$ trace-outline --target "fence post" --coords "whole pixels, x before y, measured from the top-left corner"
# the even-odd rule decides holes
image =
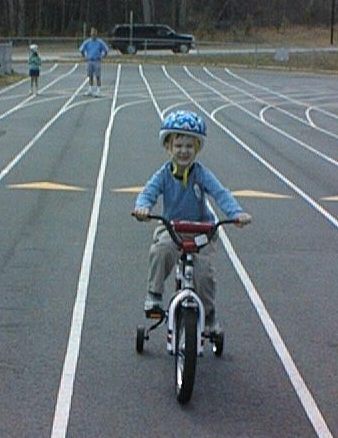
[[[8,43],[0,43],[0,74],[8,74],[12,72],[12,42]]]

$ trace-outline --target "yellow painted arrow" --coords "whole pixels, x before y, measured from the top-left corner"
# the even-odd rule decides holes
[[[250,190],[238,190],[240,191],[235,191],[234,190],[233,195],[237,197],[248,197],[263,198],[284,199],[292,199],[292,196],[279,194],[269,192],[265,192]]]
[[[113,191],[117,193],[135,193],[133,194],[140,193],[144,188],[144,186],[136,186],[132,187],[127,187],[114,189]]]
[[[47,182],[43,182],[36,181],[38,182],[21,183],[8,185],[7,187],[11,189],[22,189],[43,190],[57,190],[62,191],[60,190],[69,191],[84,191],[85,189],[75,186],[57,183]]]
[[[249,190],[241,190],[237,191],[234,191],[233,194],[238,197],[247,197],[268,198],[283,199],[288,198],[292,198],[291,196],[265,192]],[[139,193],[143,190],[144,186],[136,186],[132,187],[127,187],[114,189],[113,191],[117,193],[128,193],[135,194]]]
[[[331,197],[326,197],[322,198],[322,200],[327,201],[338,201],[338,196],[329,196]]]
[[[87,190],[82,187],[64,184],[44,181],[36,181],[32,182],[13,184],[6,186],[11,189],[19,189],[42,190],[69,191],[83,191]],[[251,190],[238,190],[232,192],[234,196],[239,197],[259,198],[274,199],[292,199],[292,196],[275,193],[271,192],[267,192]],[[131,186],[127,187],[123,187],[114,189],[112,190],[117,193],[138,194],[143,190],[144,186]],[[324,201],[329,201],[338,202],[338,196],[330,196],[321,198]]]

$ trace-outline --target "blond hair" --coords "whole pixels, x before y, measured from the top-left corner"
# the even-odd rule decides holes
[[[196,137],[190,134],[175,133],[171,133],[166,136],[164,141],[165,145],[165,146],[169,152],[171,151],[173,143],[173,141],[180,137],[185,136],[193,137],[193,144],[195,151],[196,155],[199,152],[200,148],[200,140]]]

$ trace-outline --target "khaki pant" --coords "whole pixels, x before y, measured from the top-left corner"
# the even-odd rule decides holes
[[[179,256],[179,252],[176,247],[167,231],[163,226],[159,226],[154,230],[153,241],[149,253],[148,287],[148,291],[153,293],[160,294],[164,294],[164,285],[165,281],[170,274]],[[216,250],[216,238],[210,244],[203,248],[198,254],[194,254],[194,283],[196,292],[201,299],[205,307],[206,318],[214,318],[214,308],[216,288],[215,271],[213,263]]]

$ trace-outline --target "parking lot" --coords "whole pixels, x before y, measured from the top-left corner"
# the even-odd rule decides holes
[[[0,237],[0,366],[2,395],[0,403],[0,434],[1,438],[24,437],[179,437],[326,438],[338,436],[337,395],[338,325],[337,321],[338,205],[338,103],[338,79],[333,75],[198,66],[104,63],[101,98],[86,97],[85,63],[44,61],[38,96],[30,95],[28,78],[0,91]],[[174,361],[165,351],[165,332],[159,329],[140,357],[135,350],[136,325],[143,321],[143,302],[146,289],[147,256],[153,225],[137,223],[130,215],[136,195],[151,174],[168,158],[157,142],[161,120],[171,109],[191,108],[205,118],[208,128],[208,144],[199,157],[234,194],[254,221],[243,230],[227,227],[225,238],[219,241],[217,264],[218,290],[217,304],[227,338],[225,358],[217,360],[209,350],[197,363],[196,385],[191,403],[183,409],[174,397]],[[26,63],[16,63],[17,72],[26,72]]]

